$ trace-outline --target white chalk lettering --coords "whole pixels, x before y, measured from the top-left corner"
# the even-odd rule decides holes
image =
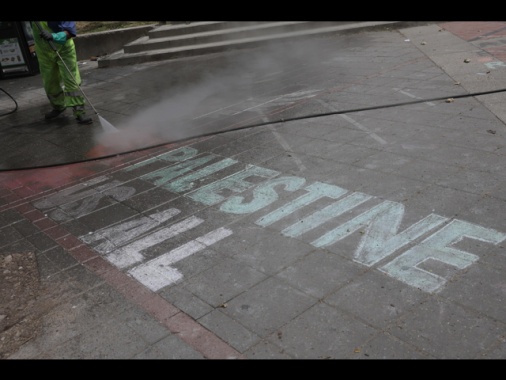
[[[348,191],[334,185],[330,185],[319,182],[316,182],[303,189],[309,192],[283,206],[260,218],[255,223],[258,225],[265,227],[310,204],[311,203],[324,197],[328,197],[334,199],[338,198]]]
[[[372,196],[356,192],[340,200],[333,203],[305,218],[303,218],[294,224],[281,231],[286,236],[295,237],[307,232],[344,213],[372,198]]]
[[[166,240],[175,237],[181,233],[201,224],[204,220],[201,219],[193,216],[167,227],[161,229],[114,251],[106,255],[106,259],[121,269],[143,261],[144,259],[142,252],[153,246]]]
[[[110,179],[106,176],[100,176],[84,183],[65,189],[33,204],[37,208],[44,210],[87,197],[96,193],[96,190],[89,186],[92,186]],[[116,186],[115,182],[105,186],[111,187]]]
[[[391,224],[386,223],[382,224],[378,221],[378,223],[371,223],[366,230],[355,253],[354,261],[369,266],[371,266],[430,231],[443,224],[448,219],[434,214],[428,216],[397,234],[398,228],[402,219],[402,215],[398,213],[397,218],[391,214],[389,220]],[[398,208],[389,210],[393,212],[401,210]]]
[[[80,237],[80,240],[87,244],[100,243],[94,247],[96,251],[104,255],[120,246],[136,239],[140,236],[155,228],[176,215],[180,213],[179,209],[171,208],[166,210],[116,225],[99,230],[90,235],[84,235]]]
[[[351,220],[329,231],[325,234],[311,243],[316,247],[324,247],[329,246],[361,229],[374,224],[378,225],[380,229],[384,226],[393,223],[400,223],[398,219],[402,219],[404,209],[403,205],[395,202],[385,201],[380,204],[359,215]]]
[[[291,176],[279,176],[280,172],[253,165],[246,165],[218,180],[213,179],[212,174],[239,163],[235,160],[211,154],[199,156],[198,150],[186,146],[157,156],[156,160],[170,162],[168,167],[151,172],[140,177],[168,190],[178,193],[188,192],[186,196],[207,206],[221,203],[220,211],[233,214],[246,214],[256,212],[278,201],[282,191],[293,192],[301,190],[305,193],[257,219],[254,223],[264,228],[291,216],[291,224],[278,228],[285,237],[297,237],[321,227],[330,221],[346,214],[375,197],[358,192],[347,194],[348,190],[318,181],[306,186],[306,178]],[[455,248],[455,244],[466,238],[497,244],[506,240],[506,234],[459,220],[449,222],[447,218],[432,213],[399,232],[404,215],[404,206],[398,202],[384,201],[329,230],[310,243],[315,247],[327,247],[359,231],[360,240],[353,256],[353,261],[369,267],[378,264],[380,271],[404,283],[427,292],[437,292],[449,279],[435,273],[438,267],[429,266],[441,264],[462,270],[478,260],[477,255]],[[220,228],[179,246],[149,261],[149,249],[204,223],[202,219],[193,216],[165,226],[169,220],[181,212],[176,209],[169,209],[105,228],[79,238],[84,242],[91,245],[108,260],[119,268],[124,269],[148,287],[155,291],[180,279],[182,275],[173,264],[232,234],[232,230]],[[66,220],[86,214],[98,207],[100,199],[107,196],[119,201],[127,199],[135,193],[135,188],[122,185],[117,181],[103,176],[60,192],[33,204],[44,211],[55,207],[50,216],[56,220]],[[303,208],[329,197],[333,202],[294,221],[295,213],[302,213]],[[124,169],[128,171],[154,162],[152,158]],[[381,261],[389,258],[387,264]]]
[[[123,170],[126,171],[132,171],[140,167],[142,167],[159,159],[169,162],[177,162],[184,161],[188,159],[197,155],[198,151],[191,147],[182,147],[165,153],[153,158],[148,159],[132,165]]]
[[[153,291],[157,291],[169,285],[174,283],[184,276],[176,269],[171,266],[181,260],[202,250],[232,234],[232,230],[222,227],[200,237],[170,251],[152,260],[131,269],[129,272],[133,277]]]
[[[498,244],[506,239],[506,234],[459,220],[454,220],[432,235],[427,238],[418,245],[408,250],[379,269],[381,271],[405,283],[430,293],[437,291],[445,284],[447,280],[440,276],[419,268],[420,264],[430,259],[439,261],[455,267],[459,269],[464,269],[473,263],[478,260],[478,256],[449,246],[460,241],[464,238],[476,239],[494,244]]]
[[[253,183],[243,180],[253,176],[255,176],[266,178],[271,178],[276,177],[280,172],[263,168],[253,165],[248,165],[245,169],[227,177],[202,187],[186,195],[196,201],[197,201],[207,205],[214,205],[226,199],[222,195],[218,194],[219,191],[227,189],[237,193],[242,192],[255,185]]]
[[[125,186],[117,186],[100,193],[96,193],[96,194],[83,199],[79,202],[69,203],[60,206],[60,210],[56,210],[52,213],[50,215],[54,220],[63,221],[69,220],[83,216],[97,209],[97,206],[102,198],[109,196],[115,200],[120,202],[129,198],[137,192],[133,187]],[[113,183],[119,183],[119,181],[113,181]]]
[[[122,201],[132,196],[137,191],[133,188],[128,186],[118,186],[123,183],[117,180],[113,181],[91,189],[87,185],[86,190],[82,191],[83,187],[82,185],[67,189],[50,197],[34,206],[42,208],[58,205],[60,207],[49,213],[49,215],[53,220],[60,221],[67,221],[88,214],[96,209],[101,199],[109,196],[117,201]],[[104,176],[99,179],[100,182],[109,179]],[[92,183],[94,184],[99,183],[96,178]]]
[[[174,192],[179,193],[192,189],[195,185],[194,181],[204,178],[214,173],[224,169],[232,165],[237,163],[238,161],[228,158],[227,158],[206,167],[197,171],[180,178],[174,181],[164,184],[163,187],[169,190]]]
[[[153,172],[141,176],[141,179],[145,179],[150,180],[155,179],[155,181],[151,181],[157,186],[162,185],[177,177],[190,171],[197,167],[202,165],[217,157],[218,156],[213,155],[205,156],[191,160],[185,161],[179,164],[174,165],[167,168],[157,170]]]
[[[246,214],[254,212],[272,203],[278,199],[278,193],[273,189],[277,186],[284,185],[284,190],[293,192],[303,186],[305,182],[305,178],[295,177],[283,177],[275,178],[259,185],[253,189],[253,199],[248,203],[242,203],[244,198],[241,196],[232,196],[220,205],[220,210],[228,213],[239,214]]]
[[[485,63],[485,66],[490,69],[494,69],[498,67],[505,67],[506,65],[504,62],[500,61],[493,61],[495,62],[491,62]]]

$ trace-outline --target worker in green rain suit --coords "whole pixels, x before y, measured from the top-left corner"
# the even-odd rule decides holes
[[[85,99],[80,90],[81,78],[77,62],[77,56],[73,39],[77,34],[75,21],[41,21],[31,23],[35,42],[35,50],[44,87],[47,96],[53,109],[45,115],[45,119],[52,119],[64,112],[67,107],[72,108],[74,117],[79,124],[90,124],[94,121],[85,114]],[[41,31],[37,26],[40,25]]]

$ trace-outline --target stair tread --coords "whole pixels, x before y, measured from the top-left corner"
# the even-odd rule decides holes
[[[333,27],[312,28],[311,30],[305,30],[282,33],[271,34],[267,35],[243,38],[235,39],[229,39],[225,41],[219,41],[210,43],[196,44],[182,46],[170,48],[158,49],[150,50],[150,52],[163,51],[179,51],[189,49],[196,49],[209,46],[218,46],[234,44],[238,44],[248,42],[269,40],[278,38],[307,35],[316,34],[327,31],[341,30],[344,26],[335,26]],[[127,53],[133,56],[134,55],[144,55],[147,53],[145,51],[143,52]],[[145,37],[141,37],[144,39]]]
[[[196,43],[179,46],[146,50],[126,53],[124,49],[103,57],[99,59],[99,64],[107,62],[118,62],[123,60],[132,62],[137,57],[146,61],[147,57],[152,57],[155,61],[157,57],[175,55],[185,52],[187,56],[200,52],[209,51],[218,51],[218,49],[229,46],[231,48],[243,46],[249,46],[266,41],[273,40],[271,41],[293,38],[316,35],[339,31],[356,27],[361,28],[372,26],[378,26],[387,25],[394,22],[390,21],[372,22],[349,22],[339,23],[339,25],[329,26],[316,27],[314,22],[309,22],[312,24],[305,29],[292,31],[284,33],[272,33],[250,37],[230,39],[219,41],[203,43]],[[129,44],[150,44],[148,35],[141,38]],[[159,43],[162,40],[173,41],[175,36],[163,37],[153,39]],[[254,26],[234,28],[231,29],[253,30]],[[207,31],[200,33],[193,33],[199,35],[208,35]],[[304,22],[292,22],[292,24],[297,23],[306,23]],[[288,22],[280,22],[280,24]]]
[[[188,34],[154,38],[147,36],[134,41],[124,46],[129,47],[139,45],[146,45],[166,43],[173,41],[180,41],[196,39],[201,37],[220,36],[236,33],[252,31],[265,32],[277,27],[290,26],[294,26],[299,25],[304,26],[305,22],[272,22],[257,26],[251,26],[227,28],[223,29],[203,32],[189,33]],[[304,32],[307,33],[307,28]],[[292,33],[293,31],[286,33]],[[275,33],[274,35],[279,33]]]

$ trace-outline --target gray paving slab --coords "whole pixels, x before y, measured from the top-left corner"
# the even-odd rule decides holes
[[[82,61],[83,85],[103,116],[120,131],[106,134],[97,123],[83,131],[64,115],[53,124],[40,119],[47,106],[38,76],[0,81],[20,103],[19,111],[0,118],[2,165],[0,175],[0,257],[2,293],[0,319],[0,356],[5,359],[500,359],[505,357],[504,285],[506,226],[503,216],[506,183],[503,179],[505,132],[502,105],[504,69],[500,37],[483,44],[475,23],[452,22],[327,37],[314,42],[223,53],[206,56],[99,69],[95,62]],[[480,23],[486,33],[503,31],[499,26]],[[8,106],[8,99],[0,99],[0,109]],[[485,96],[472,93],[494,90]]]

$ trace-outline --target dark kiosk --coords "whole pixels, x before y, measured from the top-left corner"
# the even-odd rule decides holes
[[[40,73],[34,46],[33,32],[29,21],[0,21],[0,79],[17,76],[30,75],[34,75]]]

